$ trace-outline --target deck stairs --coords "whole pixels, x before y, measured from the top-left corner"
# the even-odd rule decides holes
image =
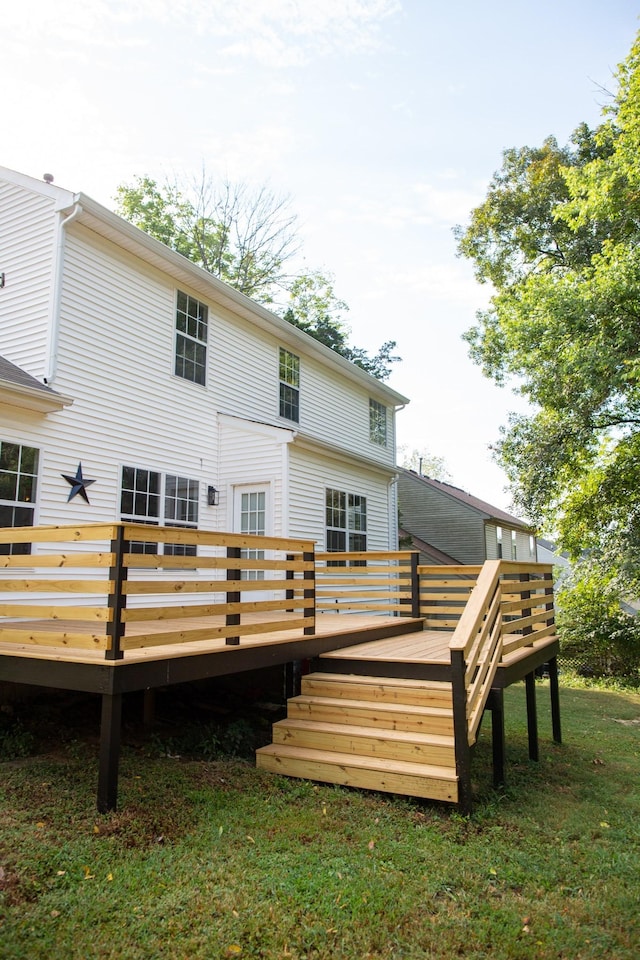
[[[456,770],[451,683],[429,680],[395,679],[347,674],[316,672],[302,678],[301,694],[289,700],[287,717],[273,725],[273,743],[256,751],[258,768],[288,776],[454,803],[458,803],[458,781]]]

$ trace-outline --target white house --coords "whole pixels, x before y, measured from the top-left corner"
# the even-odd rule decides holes
[[[396,549],[395,414],[407,399],[84,195],[0,167],[0,413],[0,526],[128,519],[155,523],[313,539],[321,549]]]

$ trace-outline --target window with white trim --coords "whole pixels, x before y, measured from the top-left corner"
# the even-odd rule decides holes
[[[203,385],[206,381],[206,367],[208,324],[208,307],[192,297],[179,290],[177,294],[176,319],[175,374],[187,380]]]
[[[39,450],[28,446],[0,440],[0,527],[16,527],[33,526],[35,506],[37,492],[37,481]],[[31,543],[15,543],[13,544],[0,544],[0,555],[27,555],[31,553]]]
[[[121,488],[121,520],[130,522],[198,529],[199,482],[191,479],[129,466],[123,466]],[[196,556],[196,545],[164,544],[164,549],[159,544],[148,542],[136,542],[131,544],[131,552],[151,554],[162,552],[166,555]]]
[[[300,358],[284,348],[279,347],[279,415],[288,420],[298,423],[300,412]]]
[[[326,488],[326,552],[349,551],[367,551],[367,514],[366,497],[333,489]]]
[[[383,446],[387,446],[387,407],[381,403],[375,400],[370,398],[369,403],[369,424],[370,440],[375,443]]]

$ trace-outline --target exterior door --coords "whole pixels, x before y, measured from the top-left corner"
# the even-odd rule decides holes
[[[268,485],[261,485],[257,486],[239,486],[235,488],[234,499],[234,532],[245,534],[265,536],[269,527],[268,508]],[[260,580],[265,579],[265,570],[248,570],[243,572],[242,578],[249,580]],[[264,559],[266,553],[262,550],[248,549],[242,551],[242,558]]]

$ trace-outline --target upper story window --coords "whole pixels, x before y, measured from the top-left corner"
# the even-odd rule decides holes
[[[121,503],[122,520],[146,524],[198,528],[199,482],[191,479],[128,466],[122,468]],[[196,555],[196,545],[164,544],[165,555]],[[154,543],[137,542],[132,544],[130,551],[140,553],[159,553],[162,547]]]
[[[37,479],[39,452],[36,448],[0,440],[0,527],[13,527],[32,526],[34,519],[34,508],[37,492]],[[0,544],[0,555],[19,554],[30,554],[32,546],[28,543]]]
[[[300,403],[300,358],[284,348],[279,348],[279,415],[284,418],[299,423]]]
[[[204,385],[206,380],[206,366],[208,319],[208,307],[194,298],[178,290],[176,313],[176,331],[175,374],[193,382]]]
[[[387,446],[387,410],[386,406],[373,399],[369,399],[369,422],[370,440],[382,446]]]

